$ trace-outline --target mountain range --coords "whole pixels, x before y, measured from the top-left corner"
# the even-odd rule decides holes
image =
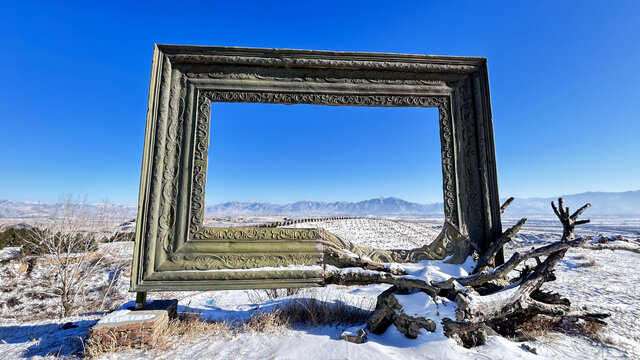
[[[583,205],[587,203],[591,203],[592,207],[584,213],[583,218],[587,219],[592,216],[619,216],[640,217],[640,190],[635,191],[617,192],[587,192],[569,195],[560,195],[564,198],[566,206],[569,206],[571,211],[576,210]],[[557,197],[552,198],[516,198],[513,203],[509,206],[505,212],[505,216],[554,216],[550,204],[551,200],[557,202]]]
[[[4,199],[0,199],[0,219],[50,219],[63,212],[63,203],[50,203],[27,201],[16,201]],[[110,216],[123,217],[130,218],[135,217],[137,210],[137,206],[110,204],[106,205],[101,203],[79,203],[74,205],[82,208],[79,213],[84,212],[84,215],[95,218],[100,216],[101,212],[107,210]]]
[[[356,215],[360,216],[371,215],[438,215],[443,213],[443,203],[427,204],[422,204],[410,202],[394,197],[387,197],[355,202],[339,201],[341,202],[300,201],[283,205],[278,205],[269,203],[249,202],[226,202],[207,207],[205,213],[215,215],[296,215],[327,216]]]
[[[217,204],[207,207],[205,211],[207,215],[283,215],[306,216],[379,216],[383,215],[404,216],[441,216],[443,212],[443,203],[425,204],[410,202],[394,197],[387,197],[354,202],[342,201],[338,202],[300,201],[283,205],[260,202],[238,202],[234,201]],[[640,217],[640,190],[623,192],[588,192],[570,195],[562,195],[566,203],[570,208],[575,209],[587,203],[592,203],[592,208],[588,210],[587,217],[592,216]],[[5,200],[0,199],[0,219],[33,219],[53,216],[61,205],[54,203],[38,203],[34,202]],[[555,198],[517,198],[508,208],[504,216],[538,216],[549,217],[553,216],[550,204]],[[115,205],[110,205],[110,209],[128,217],[135,216],[137,206]],[[98,214],[102,206],[101,204],[84,204],[87,211]]]
[[[443,203],[425,204],[410,202],[394,197],[387,197],[355,202],[336,202],[302,201],[281,205],[257,202],[228,202],[216,204],[206,208],[206,213],[213,215],[289,215],[334,216],[349,215],[353,216],[384,215],[416,216],[423,215],[443,215]],[[635,217],[640,216],[640,190],[623,192],[588,192],[570,195],[561,195],[569,207],[575,209],[587,203],[591,203],[592,207],[587,213],[592,216],[626,216]],[[558,200],[555,198],[516,198],[506,211],[506,216],[554,216],[549,202]]]

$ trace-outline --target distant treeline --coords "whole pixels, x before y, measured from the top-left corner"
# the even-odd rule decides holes
[[[362,217],[326,217],[324,218],[308,218],[292,220],[287,220],[279,222],[275,222],[264,224],[259,225],[258,227],[264,227],[271,228],[290,225],[293,224],[308,222],[321,221],[342,220],[349,219],[357,219]]]

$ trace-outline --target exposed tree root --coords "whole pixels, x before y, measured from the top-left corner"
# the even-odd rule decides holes
[[[521,220],[492,242],[484,254],[477,254],[468,239],[452,224],[446,223],[440,236],[430,244],[413,250],[379,250],[356,245],[327,232],[324,244],[326,270],[325,284],[358,285],[384,283],[394,285],[379,296],[377,305],[367,324],[367,328],[374,333],[382,333],[392,324],[409,338],[415,338],[422,330],[435,331],[435,320],[407,315],[394,296],[422,291],[432,298],[445,297],[457,304],[456,319],[444,318],[442,324],[445,334],[467,347],[483,344],[491,334],[516,335],[524,323],[535,317],[543,317],[548,324],[563,324],[580,320],[600,324],[609,314],[592,313],[585,309],[575,309],[567,298],[540,290],[543,283],[555,280],[554,268],[570,248],[575,247],[597,250],[624,250],[640,253],[640,244],[620,238],[612,239],[601,237],[595,240],[575,238],[574,227],[590,221],[577,219],[591,204],[586,204],[571,215],[562,198],[558,198],[558,207],[552,202],[552,207],[563,227],[563,235],[559,241],[523,252],[516,252],[505,262],[499,265],[504,245],[510,241],[525,223],[526,219]],[[451,263],[463,263],[469,255],[475,255],[478,260],[474,273],[463,277],[451,278],[445,281],[430,281],[408,275],[400,263],[416,262],[422,260],[444,260]],[[533,258],[537,265],[531,266],[525,263]],[[502,211],[512,202],[510,198],[502,207]],[[515,271],[519,271],[518,276],[509,276]]]

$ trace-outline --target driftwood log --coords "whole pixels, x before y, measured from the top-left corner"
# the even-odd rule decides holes
[[[620,237],[612,239],[603,237],[594,240],[575,237],[575,227],[590,221],[577,219],[591,204],[587,204],[571,214],[560,197],[557,206],[552,202],[552,209],[562,224],[563,234],[559,241],[523,252],[516,252],[505,262],[501,261],[504,246],[516,235],[527,220],[523,218],[492,242],[484,254],[478,254],[464,235],[452,224],[446,222],[440,236],[430,244],[413,250],[380,250],[357,245],[329,233],[325,240],[325,264],[329,264],[325,276],[325,284],[360,285],[384,283],[394,285],[379,296],[376,308],[367,322],[367,331],[379,334],[384,332],[392,324],[409,338],[416,338],[422,329],[433,332],[436,327],[434,320],[406,315],[394,296],[423,292],[433,299],[445,298],[458,304],[455,319],[445,317],[441,322],[444,333],[466,347],[484,344],[490,334],[499,333],[505,335],[516,335],[519,326],[537,316],[546,316],[559,324],[563,321],[584,321],[601,323],[610,314],[592,313],[587,310],[572,307],[570,301],[557,294],[542,291],[541,286],[546,282],[555,280],[554,269],[570,247],[576,247],[597,250],[624,250],[640,253],[640,246],[634,242],[626,241]],[[430,281],[407,275],[401,263],[409,263],[424,260],[441,260],[454,264],[462,264],[470,255],[478,261],[474,272],[468,276],[452,278],[445,281]],[[501,212],[512,202],[511,198],[502,206]],[[535,260],[535,265],[526,264],[528,260]]]

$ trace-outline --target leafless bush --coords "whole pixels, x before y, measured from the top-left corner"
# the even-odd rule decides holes
[[[43,254],[41,261],[47,262],[51,267],[50,286],[46,289],[50,294],[59,298],[59,317],[68,316],[75,312],[76,308],[86,302],[86,285],[88,280],[95,276],[105,262],[109,254],[103,251],[97,252],[97,244],[98,236],[93,232],[97,229],[103,229],[110,220],[109,205],[105,203],[98,214],[92,213],[87,209],[85,200],[74,202],[70,196],[62,201],[52,219],[41,219],[23,240],[28,244],[39,254]]]
[[[130,276],[130,269],[131,259],[125,257],[115,256],[110,256],[107,265],[109,270],[109,274],[107,282],[101,290],[101,300],[96,310],[105,310],[113,307],[114,299],[116,302],[120,301],[122,296],[112,296],[116,289],[117,282],[124,276],[126,278]]]

